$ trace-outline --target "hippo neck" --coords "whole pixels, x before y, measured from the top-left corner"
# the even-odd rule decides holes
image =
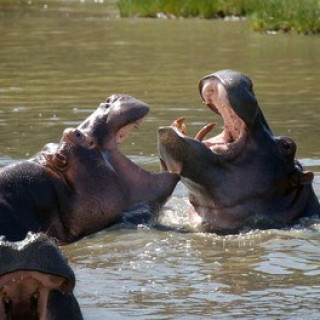
[[[161,206],[171,194],[175,186],[179,179],[177,175],[166,172],[158,173],[151,173],[141,168],[126,157],[117,149],[104,151],[105,158],[108,158],[110,164],[123,184],[125,185],[129,193],[128,207],[129,207],[140,202],[144,202],[153,206]]]

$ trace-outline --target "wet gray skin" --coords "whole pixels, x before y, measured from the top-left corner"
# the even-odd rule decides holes
[[[159,128],[159,143],[160,159],[163,170],[178,173],[189,191],[190,211],[190,223],[196,227],[220,233],[232,233],[237,232],[244,227],[277,227],[293,222],[301,217],[319,215],[320,211],[319,202],[315,195],[312,187],[313,173],[305,171],[295,158],[296,148],[295,142],[290,137],[275,137],[268,125],[259,106],[254,94],[250,78],[238,72],[230,70],[223,70],[206,76],[201,79],[199,87],[201,97],[210,109],[222,117],[224,121],[224,129],[222,133],[212,138],[204,139],[209,130],[205,128],[199,132],[197,139],[190,138],[181,133],[176,126]]]
[[[72,270],[58,248],[43,234],[29,234],[23,241],[19,242],[8,242],[0,239],[0,319],[11,320],[22,320],[26,319],[31,320],[51,320],[55,319],[64,320],[83,320],[79,306],[74,296],[73,291],[75,284],[75,277]]]

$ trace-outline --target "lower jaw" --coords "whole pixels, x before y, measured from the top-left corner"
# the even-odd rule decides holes
[[[228,160],[233,158],[237,156],[245,147],[247,141],[248,135],[244,133],[240,135],[240,136],[236,141],[228,143],[229,142],[221,143],[211,143],[210,140],[206,141],[202,141],[211,151]]]

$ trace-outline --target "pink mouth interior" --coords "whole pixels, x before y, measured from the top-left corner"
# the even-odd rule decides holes
[[[202,141],[204,144],[214,152],[218,154],[225,154],[234,151],[242,146],[246,139],[246,126],[244,122],[238,117],[231,107],[226,104],[222,106],[217,106],[212,103],[209,103],[208,106],[211,110],[222,117],[224,122],[224,127],[223,131],[219,134],[211,138],[206,139]]]
[[[45,315],[47,300],[50,290],[55,289],[70,291],[70,286],[63,277],[43,273],[35,271],[25,270],[20,270],[6,274],[0,277],[0,301],[2,301],[0,308],[0,316],[6,312],[5,309],[9,307],[13,315],[29,314],[32,307],[34,307],[40,315]]]

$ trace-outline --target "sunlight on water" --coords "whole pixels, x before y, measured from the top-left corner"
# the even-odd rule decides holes
[[[149,104],[151,109],[143,125],[131,134],[121,150],[135,162],[148,170],[159,171],[157,144],[157,128],[169,124],[178,117],[186,116],[189,135],[193,136],[205,123],[217,121],[215,135],[221,129],[222,121],[200,102],[197,86],[199,78],[218,69],[231,68],[247,73],[252,78],[257,98],[269,124],[276,135],[290,135],[298,144],[297,156],[308,170],[320,173],[320,140],[319,86],[318,75],[320,50],[318,37],[282,34],[271,36],[249,31],[245,22],[229,23],[196,19],[175,20],[117,19],[91,2],[64,2],[60,10],[57,3],[43,10],[0,11],[1,42],[0,49],[0,167],[31,157],[49,142],[58,142],[65,127],[78,126],[106,97],[116,92],[129,94]],[[306,220],[288,230],[253,230],[237,235],[222,236],[189,230],[187,190],[180,183],[156,223],[135,225],[129,216],[127,221],[62,248],[76,274],[77,279],[76,294],[86,319],[139,319],[143,320],[174,319],[319,319],[320,273],[320,219]],[[317,173],[314,183],[316,193],[320,198],[320,177]],[[82,6],[77,14],[74,6]]]

